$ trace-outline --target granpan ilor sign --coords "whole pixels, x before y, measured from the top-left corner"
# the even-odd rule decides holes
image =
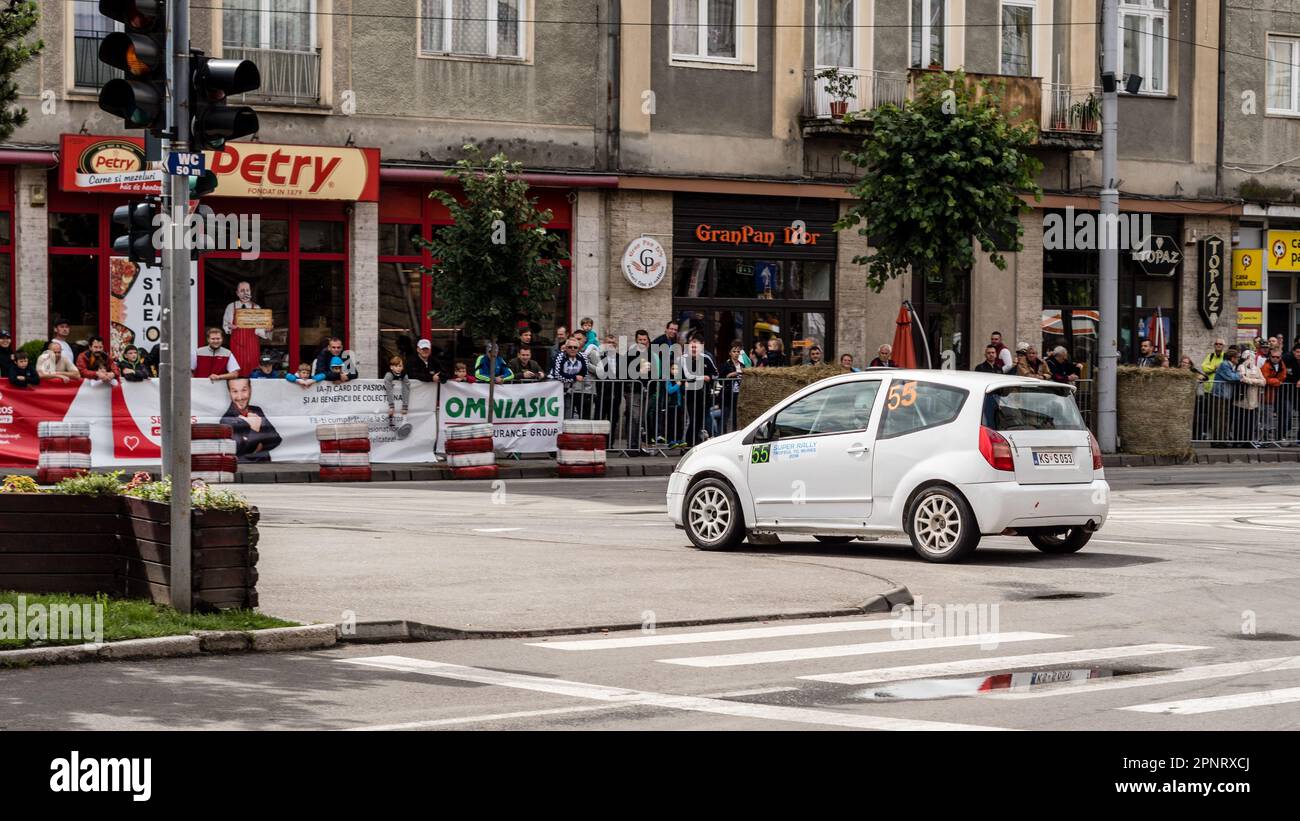
[[[216,196],[314,200],[378,201],[380,151],[372,148],[288,145],[231,141],[221,152],[205,151],[205,166],[217,176]],[[61,139],[61,190],[103,193],[157,194],[161,191],[159,182],[133,182],[115,185],[99,185],[102,176],[145,171],[143,139],[132,137],[104,137],[64,134]]]
[[[1207,328],[1214,329],[1223,310],[1223,298],[1225,283],[1224,243],[1221,237],[1211,234],[1198,242],[1198,308]]]

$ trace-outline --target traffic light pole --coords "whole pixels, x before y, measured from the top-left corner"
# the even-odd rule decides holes
[[[171,478],[172,492],[170,511],[171,561],[170,566],[171,604],[178,612],[189,613],[192,608],[191,514],[190,492],[191,430],[191,405],[189,355],[194,345],[191,317],[190,252],[185,243],[185,219],[189,197],[189,177],[181,175],[164,176],[171,224],[168,247],[164,251],[167,267],[163,277],[168,281],[165,338],[170,367],[160,388],[168,397],[170,411],[162,421],[164,442],[170,443],[165,452],[169,462],[162,467]],[[169,16],[171,31],[171,117],[174,130],[170,148],[174,151],[190,151],[189,85],[190,81],[189,17],[188,0],[172,0]]]
[[[1118,280],[1118,249],[1114,240],[1101,243],[1099,273],[1100,342],[1098,376],[1098,407],[1097,430],[1098,444],[1103,453],[1115,453],[1117,448]],[[1102,186],[1100,193],[1100,225],[1116,226],[1118,215],[1117,164],[1118,0],[1103,0],[1102,17],[1103,35],[1102,72],[1103,84],[1102,107]]]

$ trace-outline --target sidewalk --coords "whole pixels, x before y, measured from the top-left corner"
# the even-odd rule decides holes
[[[1229,449],[1197,448],[1193,460],[1125,454],[1105,455],[1102,460],[1105,468],[1185,465],[1300,463],[1300,448],[1293,448]],[[240,464],[235,481],[242,484],[303,483],[320,481],[317,464],[312,463]],[[608,457],[606,475],[612,477],[669,476],[681,455],[673,454],[661,456],[629,457],[612,455]],[[372,482],[451,480],[451,471],[444,463],[389,464],[377,463],[372,465]],[[554,478],[556,463],[554,459],[525,457],[520,459],[498,458],[499,479]],[[124,470],[128,475],[135,471],[145,471],[158,476],[159,465],[116,466],[112,465],[95,465],[94,471]],[[23,475],[35,477],[37,470],[28,468],[2,468],[0,475]]]

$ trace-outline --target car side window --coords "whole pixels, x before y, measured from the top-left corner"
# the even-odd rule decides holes
[[[879,380],[851,382],[830,387],[805,397],[778,412],[775,418],[775,439],[844,432],[865,429],[870,421],[870,414],[880,387]]]
[[[884,407],[884,413],[878,438],[886,438],[899,436],[952,422],[959,414],[968,394],[966,390],[950,386],[912,380],[896,380],[889,388]]]

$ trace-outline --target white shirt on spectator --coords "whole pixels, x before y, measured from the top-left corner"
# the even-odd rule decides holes
[[[998,358],[1002,368],[1002,373],[1009,373],[1013,371],[1015,367],[1013,356],[1009,348],[1003,346],[998,353]]]

